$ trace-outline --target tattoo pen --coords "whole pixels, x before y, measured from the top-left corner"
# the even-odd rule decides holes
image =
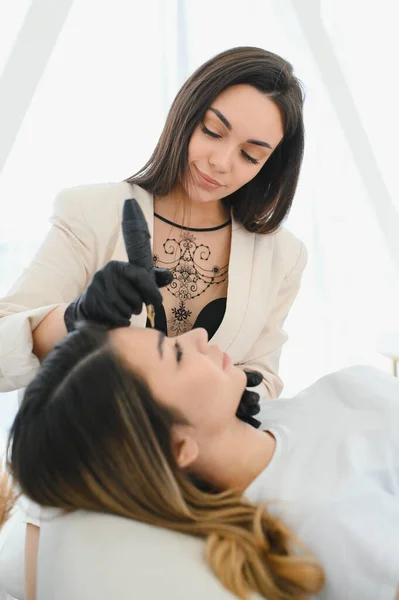
[[[155,281],[155,273],[153,263],[153,259],[150,241],[151,237],[149,231],[147,223],[142,210],[138,203],[135,199],[127,199],[124,203],[122,217],[122,229],[125,246],[129,262],[145,268]],[[148,318],[153,329],[155,326],[155,312],[154,305],[146,305]]]

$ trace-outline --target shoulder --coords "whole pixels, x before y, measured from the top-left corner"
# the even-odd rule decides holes
[[[341,405],[361,411],[375,411],[375,424],[379,423],[386,413],[392,417],[392,427],[395,428],[395,420],[399,414],[399,382],[397,378],[371,365],[352,365],[327,374],[322,377],[312,385],[318,388],[322,388],[324,397],[330,391],[334,398],[339,397]],[[388,430],[385,430],[385,436],[388,440]]]
[[[97,246],[107,248],[110,242],[116,243],[120,230],[123,204],[126,199],[135,198],[140,204],[146,217],[152,213],[152,196],[141,187],[124,182],[93,184],[73,187],[62,190],[57,196],[54,203],[52,216],[50,222],[71,233],[82,240],[93,240]]]
[[[106,219],[114,217],[119,217],[121,207],[125,199],[135,197],[141,203],[145,203],[150,201],[151,197],[147,192],[138,186],[123,182],[115,182],[84,185],[63,189],[57,196],[54,203],[54,212],[58,214],[80,212],[91,221],[93,219]]]
[[[269,249],[273,256],[273,265],[284,272],[287,276],[294,272],[302,273],[307,263],[308,256],[306,247],[304,243],[290,231],[284,227],[280,227],[275,233],[261,235],[256,233],[256,244],[259,252],[264,253]]]

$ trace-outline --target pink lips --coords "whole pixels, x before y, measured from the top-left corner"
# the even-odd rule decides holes
[[[226,353],[223,352],[223,370],[226,370],[232,364],[232,360],[230,356]]]
[[[201,185],[207,189],[217,189],[222,186],[222,184],[204,174],[196,167],[195,167],[197,171],[199,181]]]

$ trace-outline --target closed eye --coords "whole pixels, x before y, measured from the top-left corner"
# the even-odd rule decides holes
[[[259,164],[259,161],[251,156],[243,150],[241,151],[243,155],[246,159],[247,160],[253,164]]]
[[[174,347],[176,358],[177,363],[179,364],[181,361],[183,354],[182,349],[180,344],[176,340]]]
[[[207,135],[215,139],[221,139],[221,135],[214,132],[209,129],[204,125],[202,127],[202,132]],[[244,150],[240,151],[245,159],[253,164],[259,164],[259,161],[251,156],[246,152]]]
[[[222,136],[210,130],[204,125],[202,127],[203,134],[204,133],[209,136],[214,138],[218,138],[218,139],[222,137]]]

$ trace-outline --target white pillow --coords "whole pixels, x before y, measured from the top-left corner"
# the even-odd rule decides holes
[[[60,517],[43,510],[42,515],[38,567],[37,600],[170,600],[237,600],[235,596],[225,589],[209,568],[203,555],[204,543],[200,539],[115,516],[81,511]],[[261,597],[254,595],[254,600]]]

